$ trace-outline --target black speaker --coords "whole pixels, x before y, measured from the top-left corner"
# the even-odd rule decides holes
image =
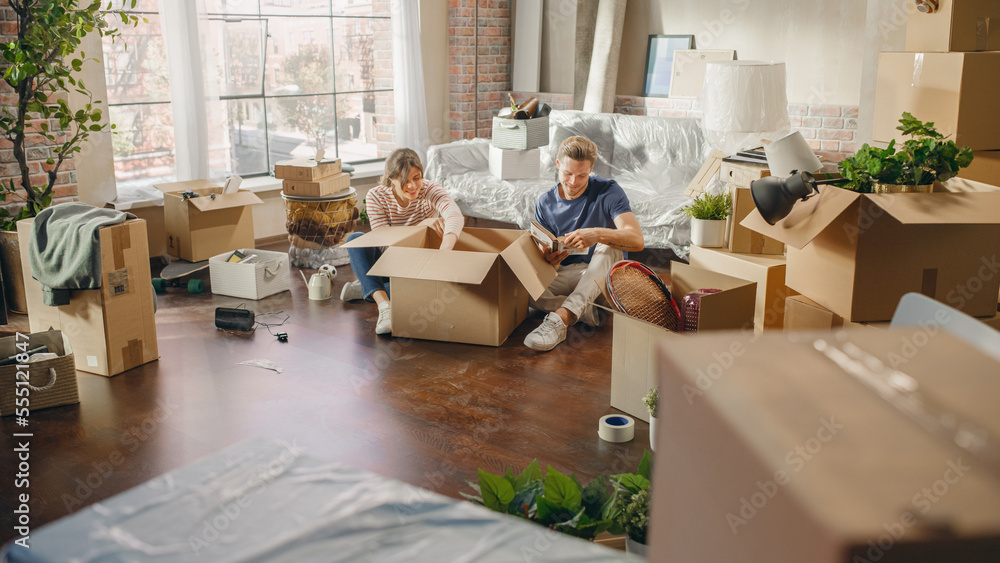
[[[249,331],[253,330],[255,323],[255,316],[253,311],[247,309],[227,308],[220,307],[215,309],[215,324],[217,328],[225,330],[240,331]]]

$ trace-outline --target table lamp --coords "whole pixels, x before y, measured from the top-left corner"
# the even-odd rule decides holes
[[[784,137],[790,129],[785,86],[785,63],[764,61],[714,61],[707,64],[704,85],[700,102],[703,110],[702,127],[709,143],[715,148],[729,154],[734,154],[739,151],[759,147],[764,140],[775,140]]]

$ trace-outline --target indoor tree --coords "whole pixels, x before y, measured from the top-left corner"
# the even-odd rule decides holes
[[[4,65],[3,78],[13,91],[17,104],[0,106],[0,133],[11,142],[20,177],[0,186],[0,201],[6,201],[7,196],[23,188],[25,205],[13,218],[6,209],[0,210],[3,230],[11,230],[17,220],[34,216],[50,204],[59,169],[66,159],[81,151],[81,145],[93,133],[115,128],[102,121],[101,101],[94,101],[92,93],[74,73],[80,71],[88,56],[82,51],[77,52],[84,37],[93,32],[122,41],[119,27],[110,25],[108,18],[118,18],[123,25],[137,25],[141,18],[128,13],[120,0],[108,2],[103,12],[101,0],[7,0],[16,17],[17,37],[0,45]],[[28,161],[27,149],[35,135],[45,139],[49,156],[44,162],[45,181],[36,186],[32,181],[32,170]],[[81,108],[71,108],[66,99],[72,91],[89,100]],[[124,0],[133,9],[137,0]]]

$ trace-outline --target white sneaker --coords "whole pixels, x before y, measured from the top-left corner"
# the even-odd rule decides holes
[[[391,311],[390,302],[385,302],[378,305],[379,314],[375,329],[375,333],[380,335],[387,334],[391,334],[392,330],[391,323]]]
[[[343,303],[344,302],[363,299],[363,290],[360,281],[347,282],[343,287],[340,297]]]
[[[552,312],[547,314],[541,325],[533,331],[525,338],[524,343],[527,347],[539,351],[550,351],[560,343],[566,339],[567,331],[567,327],[556,313]]]

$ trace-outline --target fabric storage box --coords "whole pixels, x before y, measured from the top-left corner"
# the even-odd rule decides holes
[[[549,108],[547,104],[542,104],[537,112],[540,116],[525,120],[520,120],[507,117],[495,116],[493,120],[491,145],[500,149],[511,150],[525,150],[547,146],[549,142]]]
[[[286,253],[254,249],[240,249],[248,258],[241,262],[228,262],[234,252],[228,252],[209,258],[210,276],[213,294],[258,300],[290,289],[289,259]],[[256,254],[256,260],[250,256]]]
[[[523,179],[536,179],[540,177],[540,149],[536,148],[524,151],[518,150],[507,150],[491,145],[489,151],[489,166],[491,174],[496,177],[504,180]]]
[[[0,366],[0,416],[25,416],[26,412],[52,407],[80,403],[79,398],[74,355],[68,339],[60,330],[49,331],[0,338],[0,358],[6,359],[15,356],[13,364]],[[44,345],[48,352],[58,354],[57,358],[28,363],[20,362],[29,358],[15,358],[18,354],[36,349]],[[17,383],[22,379],[27,371],[27,385]],[[19,364],[28,368],[19,370]]]

